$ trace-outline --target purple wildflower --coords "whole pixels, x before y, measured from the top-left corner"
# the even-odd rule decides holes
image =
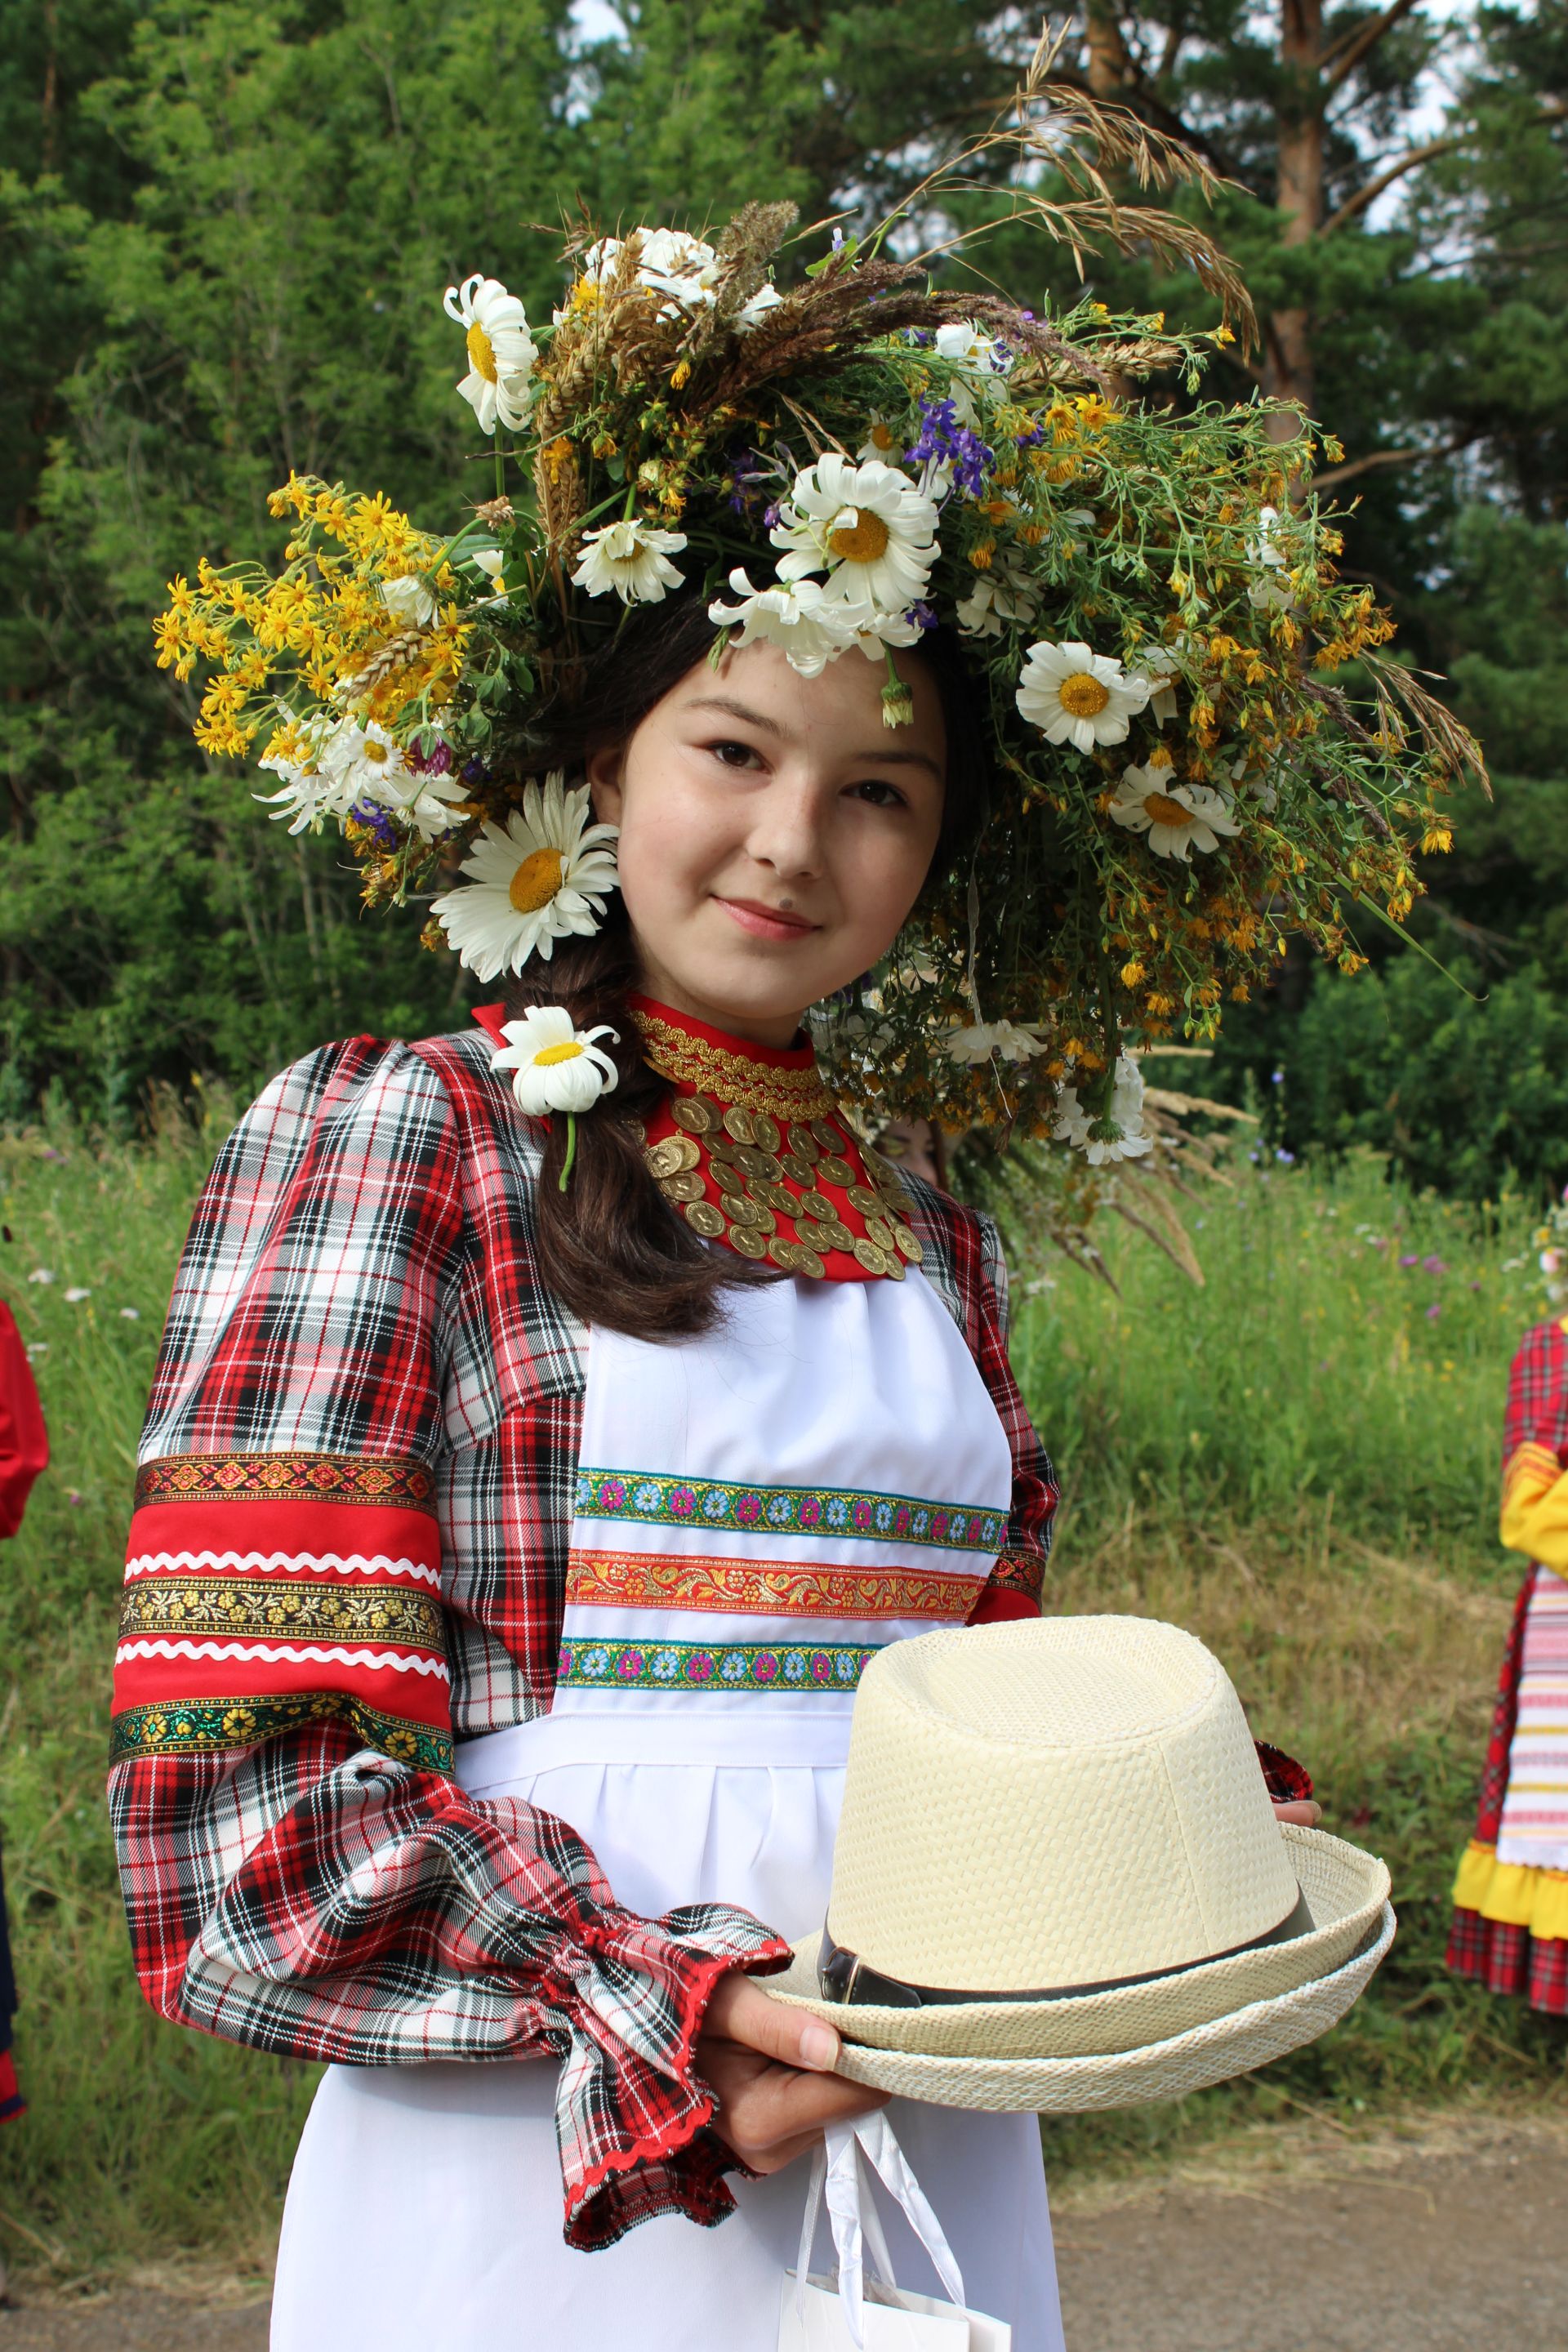
[[[1426,1310],[1426,1316],[1427,1320],[1436,1320],[1440,1317],[1442,1310],[1440,1302],[1434,1300]]]
[[[464,782],[471,785],[479,785],[488,781],[489,777],[488,766],[482,757],[476,755],[465,764],[462,772]]]
[[[981,495],[985,469],[994,462],[994,451],[969,428],[958,425],[954,401],[921,401],[921,429],[916,443],[905,452],[906,461],[916,464],[932,461],[952,466],[956,487],[973,498]]]
[[[1021,449],[1038,446],[1044,440],[1046,429],[1044,420],[1038,420],[1027,432],[1015,436],[1015,446]]]
[[[779,502],[772,501],[764,509],[763,520],[764,528],[771,531],[779,523],[781,509]]]
[[[363,798],[351,811],[352,820],[370,831],[382,847],[390,849],[397,845],[397,834],[385,810],[374,801]]]
[[[909,608],[907,617],[915,623],[923,630],[934,629],[939,624],[939,617],[934,606],[928,602],[919,602]]]
[[[1398,1262],[1400,1268],[1406,1269],[1415,1267],[1420,1262],[1418,1256],[1413,1254],[1400,1255]]]
[[[1447,1264],[1436,1255],[1426,1256],[1421,1262],[1422,1270],[1429,1276],[1437,1276],[1445,1275],[1448,1270]]]
[[[406,754],[407,763],[416,772],[431,775],[441,775],[449,772],[453,763],[453,756],[450,746],[445,740],[439,740],[429,754],[422,754],[416,746],[409,749]]]

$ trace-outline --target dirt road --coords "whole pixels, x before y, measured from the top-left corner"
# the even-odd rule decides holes
[[[1069,2194],[1058,2202],[1058,2240],[1068,2352],[1538,2352],[1568,2340],[1568,2121],[1491,2117],[1415,2123],[1396,2137],[1357,2141],[1316,2126],[1228,2148],[1225,2159],[1142,2180],[1130,2189]],[[71,2305],[26,2305],[0,2314],[0,2352],[266,2352],[266,2305],[196,2301],[146,2284]]]

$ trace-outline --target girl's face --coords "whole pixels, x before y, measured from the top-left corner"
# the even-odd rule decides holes
[[[851,649],[813,680],[799,677],[778,647],[759,644],[695,666],[647,715],[626,743],[595,752],[586,767],[596,816],[619,826],[618,871],[647,990],[661,1002],[716,1026],[773,1045],[789,1043],[806,1007],[854,980],[888,951],[921,888],[940,835],[947,751],[939,695],[921,661],[905,659],[900,673],[913,692],[913,725],[887,730],[880,712],[885,670]]]

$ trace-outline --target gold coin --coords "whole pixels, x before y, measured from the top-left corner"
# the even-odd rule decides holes
[[[689,1135],[681,1134],[666,1139],[647,1152],[647,1163],[656,1177],[668,1177],[698,1168],[700,1157],[699,1147]]]
[[[776,1122],[765,1113],[753,1111],[751,1115],[753,1142],[757,1148],[772,1155],[778,1151],[781,1139],[780,1129]]]
[[[724,1235],[725,1221],[721,1212],[706,1200],[686,1203],[683,1213],[691,1228],[705,1238],[717,1239]]]
[[[896,1248],[910,1264],[919,1264],[923,1259],[923,1246],[908,1224],[894,1223],[894,1240]]]
[[[667,1198],[679,1203],[689,1204],[701,1201],[706,1194],[702,1177],[694,1171],[664,1176],[659,1179],[660,1188]]]
[[[795,1183],[807,1189],[813,1186],[816,1180],[815,1160],[792,1150],[780,1156],[781,1172]]]
[[[740,1106],[730,1106],[722,1111],[722,1125],[726,1133],[736,1142],[750,1146],[753,1139],[753,1129],[751,1114]]]
[[[889,1211],[897,1214],[908,1215],[911,1197],[906,1186],[897,1179],[885,1181],[879,1178],[878,1188]]]
[[[809,1127],[799,1123],[793,1123],[788,1129],[787,1140],[790,1152],[809,1162],[814,1162],[820,1155],[820,1148]]]
[[[708,1173],[721,1192],[742,1194],[745,1189],[747,1181],[744,1171],[733,1158],[716,1151],[710,1155],[708,1161]]]
[[[752,1197],[765,1202],[771,1210],[793,1220],[798,1204],[796,1197],[783,1184],[753,1178],[747,1188]]]
[[[888,1255],[874,1243],[865,1239],[858,1239],[853,1244],[853,1255],[863,1269],[875,1276],[887,1274],[889,1262]]]
[[[800,1270],[800,1261],[805,1254],[799,1244],[776,1236],[768,1240],[765,1245],[765,1254],[768,1259],[782,1270],[792,1274]]]
[[[645,1122],[641,1118],[634,1118],[627,1122],[631,1134],[638,1144],[645,1144],[647,1139],[647,1129]]]
[[[864,1216],[880,1215],[884,1206],[881,1196],[868,1186],[856,1182],[846,1187],[850,1203]]]
[[[700,1135],[713,1131],[719,1125],[719,1115],[713,1106],[701,1097],[686,1097],[678,1096],[671,1103],[670,1114],[677,1125],[687,1133]]]
[[[798,1239],[807,1249],[816,1252],[826,1252],[834,1246],[831,1228],[797,1215],[795,1224]]]
[[[746,1146],[737,1146],[731,1156],[747,1175],[775,1181],[782,1171],[782,1162],[772,1151]]]
[[[801,1194],[800,1210],[809,1218],[830,1223],[837,1219],[837,1211],[829,1199],[818,1191],[809,1190]]]
[[[895,1247],[893,1230],[890,1221],[879,1214],[870,1214],[866,1217],[866,1227],[868,1237],[885,1253],[891,1253]]]
[[[823,1152],[832,1154],[840,1153],[844,1146],[845,1139],[841,1131],[827,1120],[815,1119],[810,1122],[811,1131]]]
[[[748,1260],[761,1261],[767,1255],[767,1244],[763,1237],[754,1228],[740,1223],[732,1223],[729,1228],[726,1237],[730,1246]]]
[[[727,1193],[722,1196],[720,1205],[725,1215],[731,1223],[770,1232],[773,1230],[774,1221],[772,1212],[761,1203],[747,1197]]]
[[[843,1157],[826,1155],[817,1166],[817,1183],[828,1182],[842,1189],[857,1181],[858,1172],[855,1167]]]
[[[888,1276],[895,1281],[901,1282],[907,1277],[907,1269],[903,1261],[896,1252],[885,1253],[887,1261],[885,1270]]]
[[[851,1228],[841,1220],[835,1217],[826,1227],[831,1237],[833,1246],[840,1250],[852,1251],[857,1238]]]
[[[826,1270],[823,1258],[810,1245],[803,1244],[798,1248],[796,1271],[813,1280],[825,1279]]]

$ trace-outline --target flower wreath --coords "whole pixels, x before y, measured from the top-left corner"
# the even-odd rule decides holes
[[[270,500],[291,529],[282,570],[203,563],[156,623],[161,664],[211,667],[195,736],[209,752],[251,758],[277,782],[262,798],[291,831],[341,826],[372,904],[426,901],[426,945],[450,944],[485,982],[597,923],[616,878],[611,829],[591,824],[585,788],[538,774],[531,742],[544,704],[633,605],[700,590],[726,644],[776,643],[807,676],[843,657],[881,664],[889,725],[910,716],[895,656],[940,619],[960,635],[988,719],[994,802],[979,851],[931,885],[884,968],[822,1015],[817,1042],[843,1093],[869,1115],[1062,1137],[1102,1161],[1144,1148],[1131,1046],[1173,1034],[1207,1039],[1300,933],[1348,972],[1365,961],[1346,923],[1346,902],[1400,924],[1417,893],[1414,855],[1450,844],[1439,801],[1467,768],[1484,778],[1475,744],[1411,673],[1381,652],[1394,628],[1369,588],[1337,576],[1341,535],[1307,486],[1317,444],[1293,410],[1195,399],[1206,358],[1251,316],[1224,262],[1173,216],[1102,202],[1079,146],[1169,179],[1197,166],[1110,110],[1053,100],[1049,161],[1079,200],[1016,199],[1081,250],[1091,233],[1187,255],[1224,299],[1228,322],[1190,337],[1085,299],[1047,315],[992,294],[933,288],[927,267],[837,233],[787,288],[772,275],[794,208],[750,205],[711,242],[667,227],[574,242],[564,298],[545,329],[497,280],[475,275],[444,298],[468,352],[458,392],[494,446],[495,492],[443,537],[422,530],[382,498],[295,476]],[[1026,92],[1015,141],[1039,148],[1038,95]],[[1137,388],[1176,373],[1190,404]]]

